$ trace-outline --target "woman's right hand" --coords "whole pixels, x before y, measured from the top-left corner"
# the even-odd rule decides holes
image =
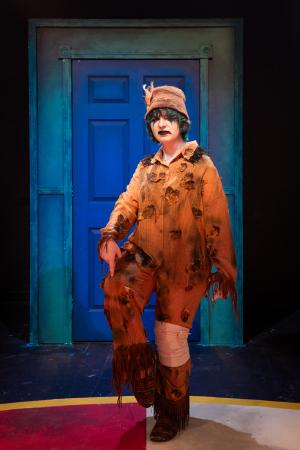
[[[121,257],[122,255],[121,251],[118,245],[115,241],[114,239],[109,239],[108,241],[104,241],[100,248],[99,250],[98,248],[99,255],[108,265],[109,263],[109,268],[111,277],[115,276],[114,275],[114,272],[117,259]]]

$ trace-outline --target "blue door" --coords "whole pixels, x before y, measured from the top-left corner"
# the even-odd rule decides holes
[[[166,84],[178,86],[186,92],[187,106],[192,123],[189,139],[199,139],[199,60],[74,60],[72,64],[73,112],[73,299],[73,340],[112,341],[112,334],[103,312],[103,289],[99,288],[99,284],[108,270],[107,264],[102,268],[97,256],[97,242],[99,238],[99,229],[106,225],[116,200],[125,189],[139,161],[147,154],[157,151],[158,145],[151,142],[146,133],[143,117],[145,113],[142,85],[153,80],[155,86]],[[149,339],[153,340],[155,293],[150,297],[150,305],[145,308],[143,318]],[[194,323],[190,340],[200,341],[200,319],[198,310]],[[127,238],[118,243],[120,247]]]

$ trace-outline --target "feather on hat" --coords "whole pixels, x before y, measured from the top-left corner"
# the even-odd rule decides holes
[[[143,89],[145,94],[144,99],[147,106],[148,107],[150,105],[153,93],[154,85],[153,81],[152,80],[149,87],[148,85],[148,89],[146,84],[143,84]]]

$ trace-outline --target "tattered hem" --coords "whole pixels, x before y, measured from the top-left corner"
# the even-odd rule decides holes
[[[134,391],[135,389],[135,384],[142,379],[142,373],[143,371],[146,377],[156,378],[157,362],[156,352],[151,347],[147,341],[146,343],[141,343],[129,345],[127,346],[121,345],[114,350],[112,365],[112,369],[113,385],[118,397],[117,403],[120,408],[122,405],[122,385],[126,384],[129,387]]]

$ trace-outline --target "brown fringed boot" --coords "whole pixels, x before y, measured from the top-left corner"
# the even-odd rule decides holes
[[[189,411],[190,407],[189,392],[189,378],[192,366],[191,359],[179,367],[171,367],[163,366],[160,362],[158,365],[158,370],[159,384],[156,390],[154,405],[154,417],[156,423],[151,432],[150,437],[151,441],[161,442],[168,441],[175,437],[177,433],[187,427],[189,420]]]

